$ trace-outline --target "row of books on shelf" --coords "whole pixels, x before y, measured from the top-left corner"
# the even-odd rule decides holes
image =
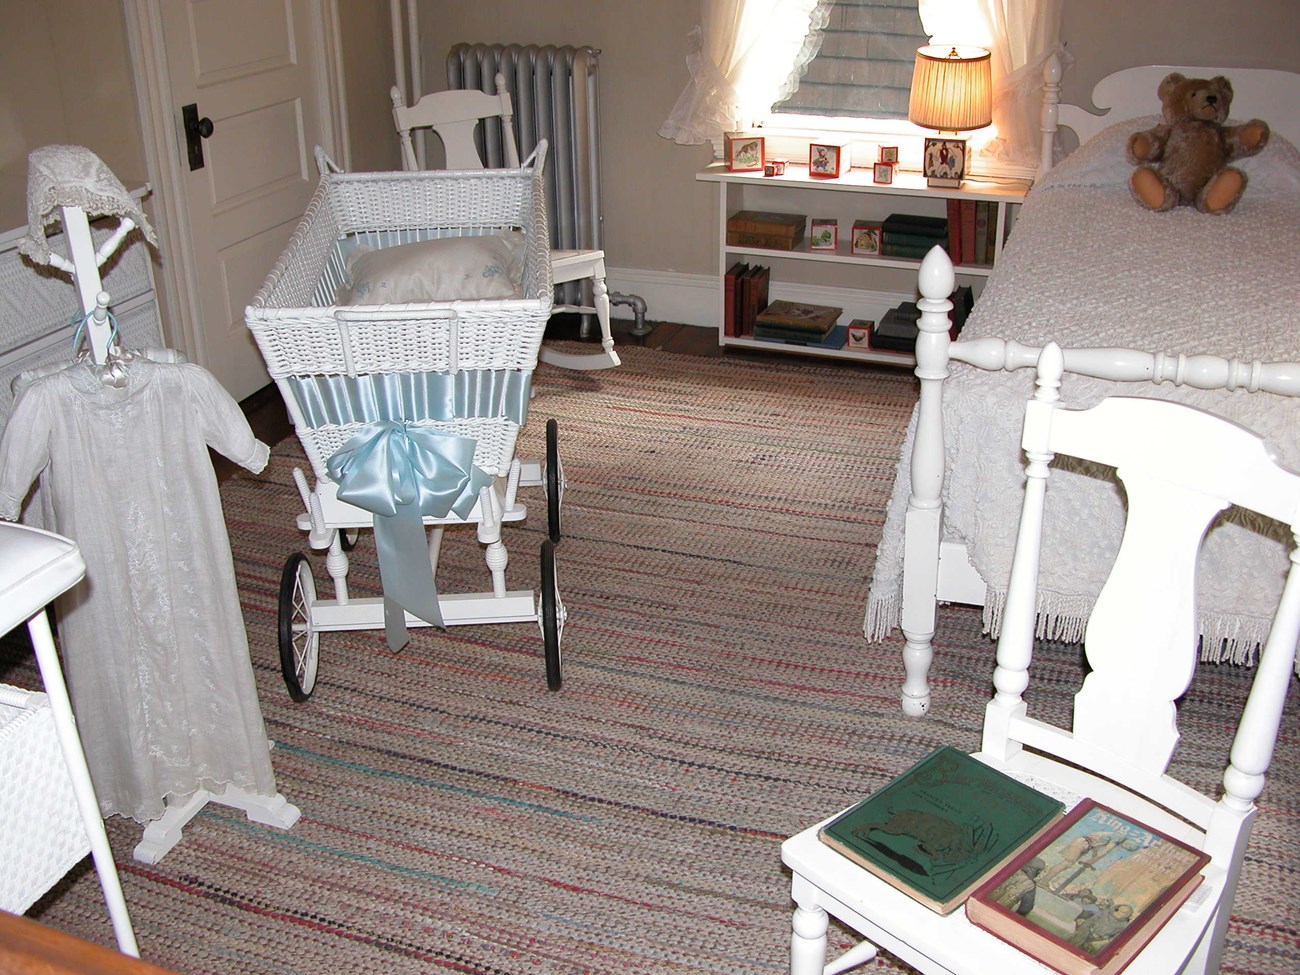
[[[1085,798],[1067,811],[1061,802],[955,748],[943,746],[820,829],[820,839],[830,847],[935,912],[947,915],[963,905],[969,920],[1065,975],[1113,975],[1123,969],[1198,887],[1207,855],[1126,815]]]
[[[997,206],[994,202],[949,199],[947,203],[948,253],[954,264],[992,266],[997,252]]]

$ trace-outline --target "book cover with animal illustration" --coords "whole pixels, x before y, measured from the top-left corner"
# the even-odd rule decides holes
[[[976,890],[965,905],[969,919],[1066,975],[1111,975],[1124,967],[1198,887],[1208,855],[1092,800],[1084,800]]]
[[[940,914],[950,913],[989,875],[1062,815],[1063,804],[954,748],[943,746],[822,828],[819,835],[826,844]]]

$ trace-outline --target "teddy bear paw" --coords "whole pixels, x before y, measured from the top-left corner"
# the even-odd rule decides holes
[[[1203,212],[1215,214],[1227,213],[1234,207],[1243,194],[1247,181],[1245,173],[1238,169],[1230,167],[1219,172],[1209,181],[1198,195],[1197,208]]]
[[[1159,212],[1171,209],[1176,203],[1176,193],[1166,184],[1155,170],[1147,166],[1141,166],[1134,170],[1129,181],[1131,193],[1136,201],[1151,210]]]

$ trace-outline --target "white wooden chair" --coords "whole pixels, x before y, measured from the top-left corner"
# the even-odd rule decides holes
[[[390,90],[394,120],[400,140],[404,170],[412,172],[421,169],[411,134],[415,129],[429,129],[437,133],[443,143],[447,169],[483,169],[485,165],[475,144],[475,131],[483,119],[500,118],[502,156],[508,169],[519,167],[519,156],[513,129],[513,108],[504,77],[497,73],[495,95],[473,90],[451,90],[424,95],[412,106],[406,106],[398,88]],[[610,307],[603,250],[575,250],[551,249],[552,282],[557,285],[591,279],[592,305],[555,304],[553,313],[570,312],[595,315],[601,332],[602,353],[566,354],[543,347],[539,354],[539,360],[558,366],[578,370],[610,368],[621,364],[614,346],[610,323]]]
[[[88,853],[93,856],[120,951],[138,958],[137,944],[76,725],[45,606],[81,581],[87,569],[78,546],[64,537],[22,525],[0,522],[0,635],[26,623],[42,677],[44,694],[0,684],[0,855],[0,908],[16,913],[25,911]]]
[[[994,696],[987,707],[979,758],[1066,801],[1087,795],[1210,854],[1201,887],[1134,959],[1124,973],[1217,972],[1238,877],[1278,733],[1300,631],[1300,550],[1293,550],[1285,588],[1238,725],[1218,801],[1165,775],[1178,737],[1175,702],[1190,685],[1198,659],[1194,604],[1196,556],[1210,521],[1232,503],[1300,529],[1300,477],[1278,466],[1255,434],[1217,416],[1165,400],[1113,397],[1088,410],[1066,410],[1057,403],[1064,356],[1056,345],[1047,345],[1039,357],[1037,390],[1027,409],[1022,443],[1028,459],[1025,497],[997,655]],[[1090,670],[1075,697],[1072,728],[1059,728],[1029,716],[1023,699],[1034,642],[1036,583],[1047,477],[1056,452],[1116,467],[1127,496],[1128,518],[1119,554],[1090,618],[1084,645]],[[822,973],[829,914],[866,937],[824,970],[840,972],[874,956],[879,946],[924,973],[1042,973],[1038,962],[969,922],[962,909],[941,917],[825,846],[813,826],[783,843],[783,859],[793,872],[792,973]]]

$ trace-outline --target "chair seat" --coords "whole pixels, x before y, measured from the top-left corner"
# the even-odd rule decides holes
[[[70,540],[36,528],[7,522],[0,524],[0,549],[5,553],[0,562],[0,633],[5,633],[24,623],[38,611],[73,586],[85,576],[86,566],[78,546]]]
[[[559,284],[591,277],[596,274],[603,278],[605,274],[603,250],[563,250],[551,249],[551,264],[554,284]]]
[[[794,872],[793,893],[797,899],[811,892],[828,913],[853,927],[878,947],[923,971],[934,972],[936,965],[952,973],[970,972],[972,959],[979,959],[979,970],[1000,975],[1041,975],[1049,970],[1038,961],[969,921],[962,906],[942,917],[830,848],[818,838],[818,830],[834,816],[784,841],[781,859]],[[1165,924],[1144,950],[1124,970],[1125,975],[1166,975],[1190,955],[1214,915],[1213,905],[1225,879],[1223,870],[1210,865],[1204,872],[1205,879],[1184,907]],[[871,922],[869,916],[888,917],[892,928],[888,933]],[[827,957],[831,967],[836,959]],[[813,885],[805,877],[816,878]]]

